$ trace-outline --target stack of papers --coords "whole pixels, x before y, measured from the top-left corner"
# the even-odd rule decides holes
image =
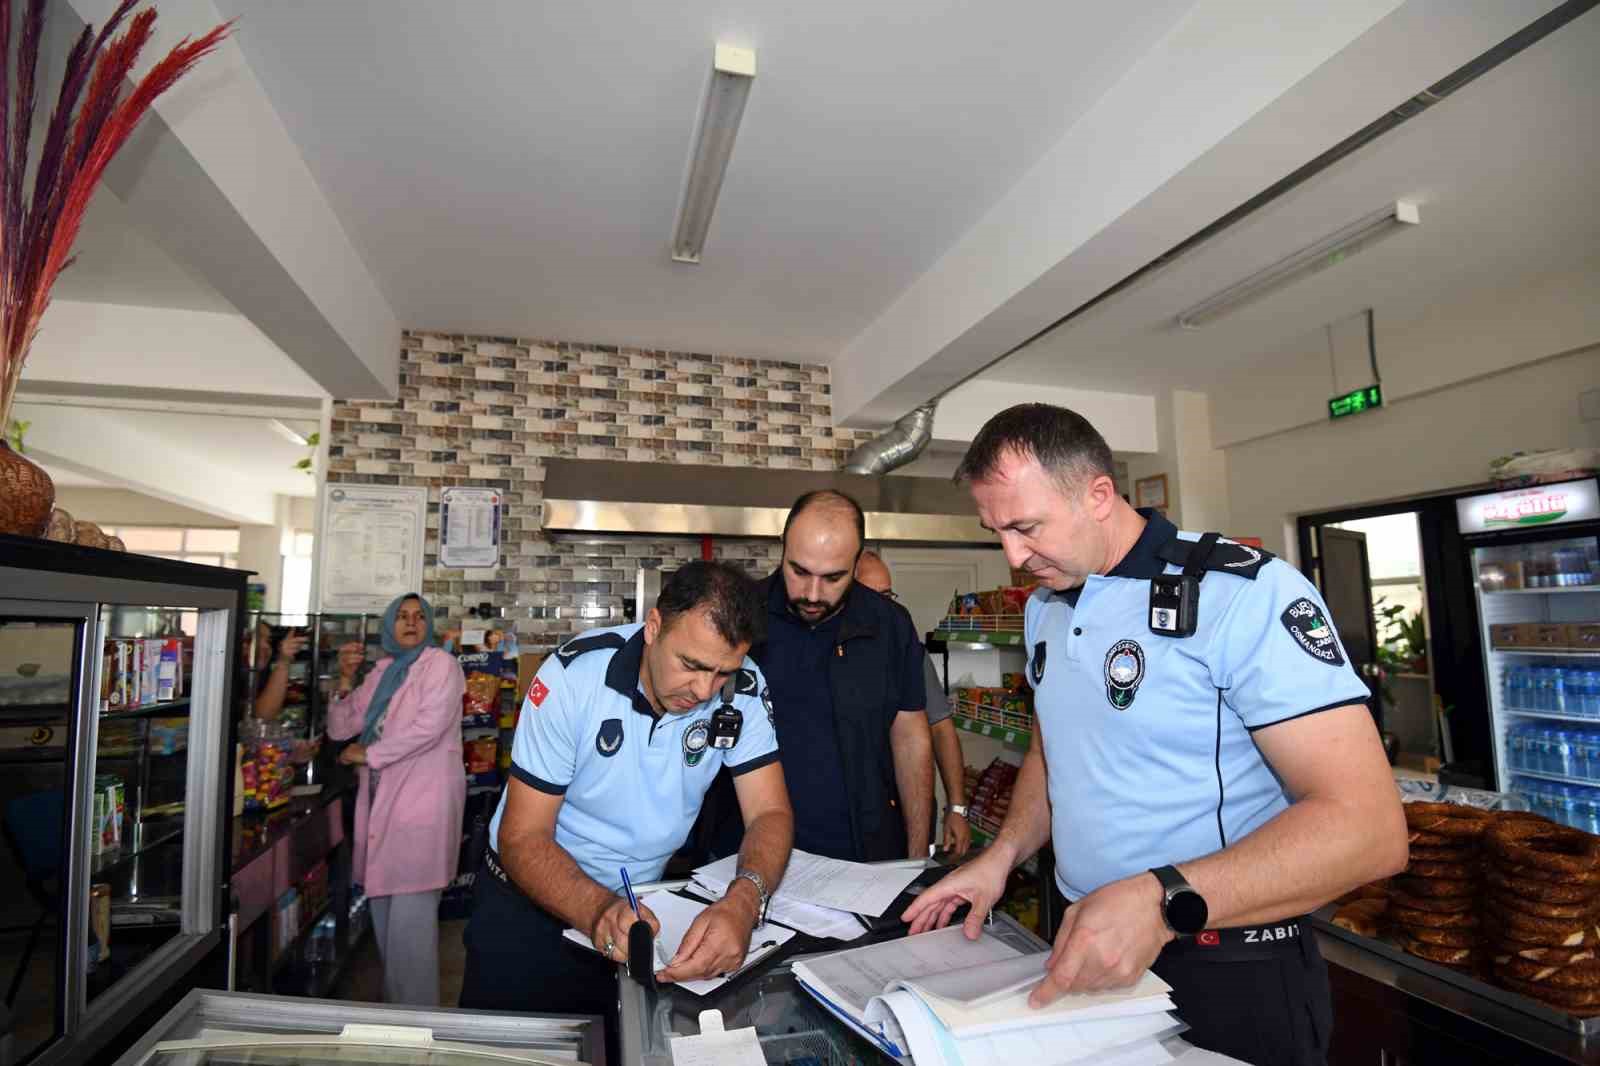
[[[656,971],[660,972],[677,952],[692,923],[709,905],[664,891],[641,894],[640,903],[649,908],[660,922],[660,930],[655,940]],[[733,977],[759,962],[793,937],[794,931],[769,924],[756,930],[745,958],[738,970],[722,976],[693,981],[678,982],[674,987],[682,988],[696,995],[704,995],[720,987]],[[565,938],[590,950],[597,950],[587,935],[575,929],[568,928],[564,932]]]
[[[1023,935],[1003,927],[987,927],[979,940],[969,941],[958,926],[793,963],[793,970],[801,985],[826,1008],[898,1061],[913,1060],[917,1066],[999,1066],[1023,1062],[1033,1066],[1053,1066],[1090,1061],[1128,1066],[1157,1066],[1174,1060],[1161,1042],[1184,1028],[1172,1012],[1171,988],[1148,971],[1133,988],[1111,992],[1068,995],[1037,1011],[1027,1005],[1028,995],[1043,977],[1049,952],[1037,950]]]
[[[817,937],[851,940],[862,935],[867,929],[854,915],[881,916],[926,867],[920,859],[890,864],[865,864],[833,859],[795,850],[792,854],[781,885],[771,899],[770,920]],[[691,881],[699,892],[715,899],[725,894],[737,871],[738,856],[730,856],[694,870]]]

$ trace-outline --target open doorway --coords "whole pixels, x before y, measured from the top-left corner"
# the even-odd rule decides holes
[[[1435,719],[1435,694],[1429,649],[1427,596],[1418,515],[1414,510],[1329,523],[1323,529],[1338,529],[1363,534],[1367,553],[1368,593],[1374,639],[1375,689],[1383,704],[1380,717],[1385,732],[1393,737],[1396,765],[1423,771],[1433,770],[1445,757]]]

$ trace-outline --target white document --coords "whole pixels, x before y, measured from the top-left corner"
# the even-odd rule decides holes
[[[864,924],[851,912],[784,899],[780,896],[770,899],[768,913],[770,921],[814,937],[847,941],[857,939],[868,931]],[[691,881],[690,890],[712,899],[720,898],[726,893],[727,887],[706,883],[697,877]]]
[[[1043,1009],[1030,1008],[1027,999],[1048,955],[1045,951],[1026,950],[987,929],[977,941],[968,940],[960,927],[952,927],[794,963],[794,972],[816,994],[857,1018],[865,1018],[872,1000],[893,992],[907,992],[924,1004],[942,1028],[960,1039],[1068,1023],[1076,1024],[1139,1016],[1164,1017],[1173,1007],[1168,984],[1148,971],[1133,988],[1114,991],[1065,995]],[[1019,959],[1037,968],[1035,978],[1018,986]],[[1000,997],[990,994],[996,986],[1014,988]],[[989,970],[1000,975],[990,980]]]
[[[828,858],[794,849],[783,880],[773,897],[874,916],[882,916],[889,906],[921,873],[926,864],[917,859],[901,864],[866,864]],[[694,871],[696,881],[723,892],[737,872],[738,856],[729,856]]]
[[[726,1031],[720,1011],[708,1010],[700,1013],[701,1035],[674,1037],[671,1041],[673,1066],[765,1066],[765,1058],[761,1050],[756,1031],[752,1026]]]
[[[986,935],[975,941],[968,940],[960,926],[951,927],[795,963],[794,970],[840,1006],[860,1017],[865,1015],[867,1004],[900,981],[909,981],[1018,957],[1019,950],[995,937]]]
[[[1164,1013],[1087,1022],[1066,1021],[989,1035],[960,1037],[953,1035],[913,993],[897,990],[875,1000],[869,1008],[868,1023],[902,1035],[903,1046],[917,1066],[1043,1066],[1060,1066],[1092,1062],[1098,1066],[1158,1066],[1172,1061],[1173,1056],[1163,1048],[1159,1040],[1180,1028],[1174,1019]],[[898,1023],[895,1030],[887,1028],[890,1015]]]
[[[494,490],[447,487],[440,492],[440,541],[438,557],[440,567],[459,568],[486,568],[498,566],[500,555],[500,493]]]
[[[639,896],[641,905],[648,907],[661,924],[655,940],[656,972],[660,972],[677,952],[694,921],[710,905],[661,890]],[[730,975],[693,981],[678,982],[676,986],[697,995],[703,995],[723,985],[733,976],[766,957],[795,935],[792,930],[770,925],[755,930],[747,954],[739,969]],[[569,940],[591,950],[597,950],[588,936],[578,930],[569,928],[562,934]]]

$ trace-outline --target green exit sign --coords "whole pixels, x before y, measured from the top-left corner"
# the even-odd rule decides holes
[[[1381,386],[1375,384],[1329,399],[1328,404],[1330,419],[1336,419],[1356,414],[1383,406]]]

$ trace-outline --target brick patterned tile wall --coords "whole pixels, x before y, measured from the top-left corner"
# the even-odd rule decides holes
[[[428,551],[423,590],[443,617],[460,620],[465,608],[485,601],[508,609],[523,645],[546,649],[581,629],[618,622],[638,564],[659,565],[699,558],[699,541],[691,538],[546,539],[538,529],[545,457],[834,470],[869,433],[833,429],[828,369],[824,366],[535,340],[408,331],[403,338],[398,402],[345,400],[335,403],[329,449],[328,482],[420,486],[429,488],[429,549],[436,549],[439,489],[449,486],[490,487],[504,492],[502,566],[491,570],[444,569]],[[718,540],[714,553],[759,575],[771,571],[779,556],[775,540]]]

